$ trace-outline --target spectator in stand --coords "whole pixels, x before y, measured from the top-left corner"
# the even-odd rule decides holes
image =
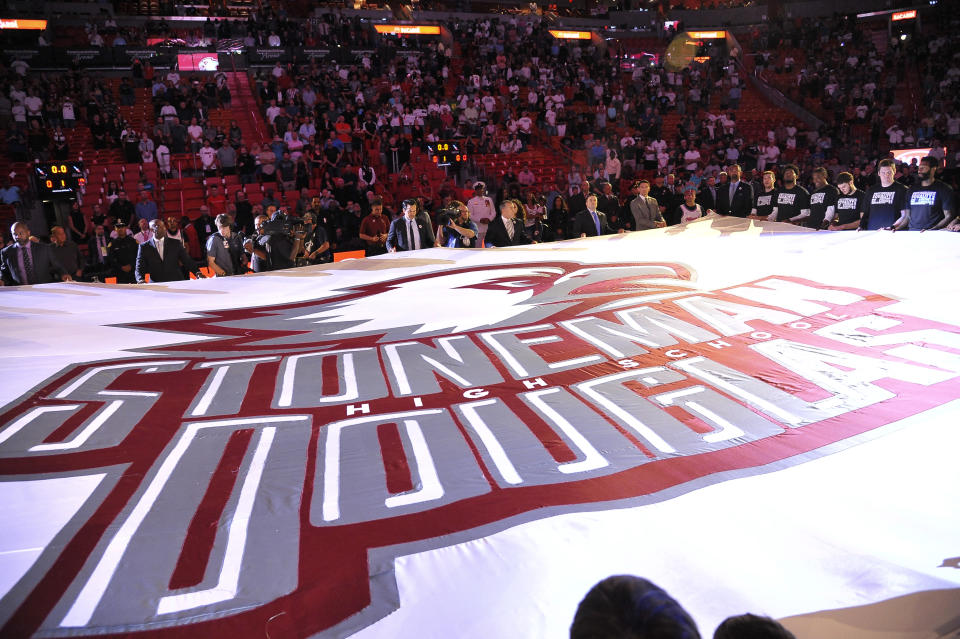
[[[159,214],[158,208],[156,202],[152,199],[152,190],[141,190],[139,193],[139,200],[135,207],[135,214],[137,219],[148,222],[158,218]]]
[[[123,222],[125,226],[129,227],[132,223],[136,214],[134,204],[127,199],[127,194],[123,189],[117,192],[117,199],[113,201],[109,208],[109,216],[116,222]]]
[[[217,171],[219,165],[218,160],[217,151],[213,148],[209,139],[204,139],[201,148],[197,154],[200,159],[203,172],[205,177],[216,177]]]

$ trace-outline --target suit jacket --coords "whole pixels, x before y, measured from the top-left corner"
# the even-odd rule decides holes
[[[747,182],[741,180],[736,188],[732,202],[730,200],[729,193],[730,189],[729,184],[722,186],[718,186],[716,213],[723,215],[728,215],[738,217],[747,217],[750,213],[753,207],[753,190],[751,185]]]
[[[655,198],[648,196],[644,197],[639,195],[630,202],[630,211],[634,224],[634,230],[646,230],[657,228],[658,222],[665,221],[659,207],[659,203]]]
[[[414,250],[409,245],[407,234],[406,217],[402,215],[391,222],[386,243],[387,250],[405,251]],[[435,236],[431,224],[426,222],[418,215],[414,220],[420,233],[420,245],[422,249],[431,248],[435,245]]]
[[[704,185],[700,189],[697,195],[696,201],[700,204],[704,211],[711,210],[717,211],[717,200],[719,195],[720,189],[718,186],[711,187]]]
[[[582,210],[576,214],[573,226],[572,237],[576,238],[583,234],[589,237],[597,235],[597,228],[592,216],[588,210]],[[611,230],[608,224],[606,216],[603,212],[598,210],[597,213],[599,219],[601,230],[601,235],[611,234]]]
[[[30,283],[40,284],[61,281],[62,275],[67,272],[57,259],[49,245],[34,242],[30,242],[30,248],[35,282],[29,282],[23,281],[23,276],[19,264],[19,247],[15,244],[5,247],[0,252],[0,276],[6,285],[24,285]]]
[[[198,272],[198,267],[195,261],[188,255],[181,242],[173,238],[168,237],[164,239],[164,252],[162,260],[156,246],[156,237],[139,245],[136,261],[135,272],[137,282],[143,282],[149,273],[152,282],[178,281],[186,279],[186,272]]]
[[[492,247],[499,247],[517,245],[525,245],[531,243],[531,239],[526,235],[523,223],[515,219],[514,228],[514,235],[511,241],[502,217],[499,213],[489,225],[484,240],[485,246]]]

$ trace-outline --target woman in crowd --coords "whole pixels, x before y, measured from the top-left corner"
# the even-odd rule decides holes
[[[568,228],[571,218],[570,212],[565,198],[558,194],[554,199],[547,214],[549,229],[547,233],[549,240],[561,240],[569,237]]]

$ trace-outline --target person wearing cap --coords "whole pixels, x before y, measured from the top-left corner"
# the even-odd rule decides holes
[[[477,181],[474,185],[474,196],[469,199],[466,204],[470,214],[470,218],[476,223],[479,233],[478,245],[482,246],[489,225],[493,220],[496,215],[496,208],[492,199],[486,195],[486,187],[485,183],[481,181]]]
[[[135,275],[135,267],[138,250],[138,245],[135,239],[128,234],[127,224],[122,220],[117,220],[114,231],[116,235],[107,246],[108,264],[113,276],[117,278],[118,283],[132,284],[136,282]]]

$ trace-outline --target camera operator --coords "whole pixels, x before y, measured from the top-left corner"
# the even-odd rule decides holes
[[[242,244],[242,233],[233,233],[231,228],[232,220],[228,214],[219,214],[215,219],[218,231],[209,236],[206,245],[207,262],[210,269],[219,277],[244,273],[246,258]]]
[[[256,217],[254,222],[255,230],[255,234],[244,240],[243,245],[245,251],[250,257],[250,264],[253,271],[257,273],[266,272],[271,270],[270,257],[264,245],[266,237],[263,233],[263,227],[270,219],[265,215],[261,214]]]
[[[316,224],[313,212],[307,211],[304,216],[304,239],[302,252],[296,259],[297,266],[304,266],[328,262],[332,260],[328,238],[325,228],[321,224]]]
[[[465,204],[457,200],[453,200],[440,212],[437,236],[440,245],[449,248],[473,248],[477,246],[476,239],[479,232],[478,227],[470,218],[470,211]]]
[[[273,215],[270,220],[260,225],[260,236],[258,240],[259,247],[265,250],[271,270],[280,270],[294,267],[296,258],[302,248],[306,230],[302,221],[289,217],[286,208],[280,208]]]

